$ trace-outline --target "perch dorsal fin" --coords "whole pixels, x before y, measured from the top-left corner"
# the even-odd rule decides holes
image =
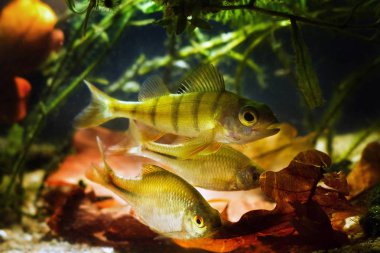
[[[165,171],[164,169],[158,166],[150,164],[144,164],[142,170],[142,176],[152,173],[156,172],[160,172]]]
[[[180,82],[180,86],[178,90],[178,94],[179,93],[206,92],[221,92],[225,90],[225,86],[223,77],[218,71],[212,64],[207,64],[201,66],[192,72],[184,79]]]
[[[152,76],[145,80],[145,81],[141,87],[140,91],[138,95],[138,99],[139,101],[143,101],[158,97],[163,96],[170,94],[170,93],[167,87],[159,76]]]

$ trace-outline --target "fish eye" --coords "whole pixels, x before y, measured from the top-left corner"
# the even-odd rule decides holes
[[[198,215],[195,215],[193,219],[195,223],[196,223],[199,228],[205,227],[204,226],[204,221],[202,217]]]
[[[244,119],[248,122],[250,122],[254,121],[255,117],[253,113],[251,112],[245,112],[243,115]]]
[[[257,114],[255,110],[251,107],[243,107],[240,112],[239,115],[239,119],[241,123],[245,126],[253,126],[257,121]]]

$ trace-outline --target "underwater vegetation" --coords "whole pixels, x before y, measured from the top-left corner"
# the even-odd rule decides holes
[[[4,235],[20,224],[47,224],[42,235],[36,232],[36,245],[44,237],[131,250],[141,249],[180,252],[186,247],[216,252],[311,251],[361,243],[379,236],[380,127],[379,106],[375,85],[379,81],[380,3],[374,0],[346,1],[210,0],[206,1],[172,0],[70,0],[44,3],[38,0],[0,1],[0,216],[2,249],[34,250],[22,244],[5,248],[12,239]]]

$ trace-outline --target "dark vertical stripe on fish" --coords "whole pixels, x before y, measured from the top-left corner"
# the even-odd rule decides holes
[[[224,94],[224,92],[219,92],[214,101],[211,108],[211,114],[213,117],[218,107],[219,103],[222,98]]]
[[[156,112],[157,106],[159,102],[160,97],[154,99],[156,100],[154,101],[150,112],[150,118],[153,125],[154,126],[156,126]]]
[[[173,96],[172,109],[172,124],[173,128],[176,133],[178,132],[178,121],[179,117],[178,112],[179,114],[179,109],[183,96],[184,95],[181,95],[177,96]]]
[[[205,93],[203,92],[202,92],[198,94],[197,95],[195,98],[192,110],[192,117],[194,121],[194,126],[195,130],[199,132],[200,130],[199,125],[199,121],[198,114],[201,100]]]
[[[134,117],[136,113],[138,108],[137,109],[138,105],[137,104],[133,105],[133,106],[130,113],[132,113],[130,114]]]

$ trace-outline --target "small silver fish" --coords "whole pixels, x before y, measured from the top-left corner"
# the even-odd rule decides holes
[[[218,211],[212,208],[209,204],[196,189],[180,177],[157,166],[151,165],[144,165],[142,172],[141,178],[133,179],[127,179],[116,175],[105,160],[101,143],[98,138],[98,144],[102,153],[104,166],[101,168],[95,166],[87,171],[86,175],[90,180],[103,186],[111,190],[131,205],[141,220],[154,231],[165,236],[180,239],[186,239],[206,237],[211,237],[221,226],[221,219]]]

